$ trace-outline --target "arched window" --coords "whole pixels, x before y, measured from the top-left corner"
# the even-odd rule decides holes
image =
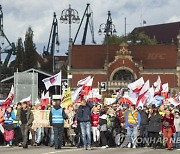
[[[133,81],[134,81],[134,76],[130,71],[126,70],[119,70],[114,74],[113,79],[113,80],[124,81],[128,82]]]

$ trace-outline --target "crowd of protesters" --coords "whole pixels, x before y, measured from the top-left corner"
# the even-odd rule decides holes
[[[43,107],[39,104],[30,107],[27,102],[19,103],[13,106],[9,106],[4,110],[0,108],[0,127],[1,125],[0,139],[1,145],[12,146],[19,146],[27,149],[29,145],[36,146],[44,145],[53,147],[56,149],[60,149],[64,146],[68,145],[89,150],[93,147],[99,147],[103,148],[114,147],[130,148],[145,147],[150,147],[154,149],[161,148],[166,148],[169,150],[180,148],[180,108],[162,105],[158,107],[155,105],[137,107],[134,105],[123,104],[119,101],[110,105],[100,104],[101,103],[87,102],[84,98],[81,101],[70,106],[64,109],[60,107],[61,101],[59,100],[53,100],[50,105]],[[41,109],[50,110],[49,118],[50,126],[52,127],[44,127],[32,128],[34,117],[32,110],[43,110]]]

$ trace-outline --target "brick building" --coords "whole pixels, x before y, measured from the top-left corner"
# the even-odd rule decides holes
[[[128,84],[141,77],[143,77],[145,81],[149,79],[151,85],[157,80],[158,74],[161,78],[162,83],[169,83],[169,87],[172,89],[176,88],[179,92],[180,84],[180,57],[180,53],[179,42],[177,47],[177,45],[128,45],[124,43],[120,45],[108,45],[110,46],[102,45],[72,45],[72,52],[71,67],[70,71],[72,75],[72,88],[76,88],[76,85],[79,80],[84,78],[89,75],[94,76],[93,88],[98,88],[98,82],[106,82],[108,79],[108,90],[114,90],[121,87],[127,87]],[[107,52],[108,54],[108,70],[107,67]]]

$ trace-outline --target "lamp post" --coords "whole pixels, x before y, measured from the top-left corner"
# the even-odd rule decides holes
[[[72,9],[70,4],[69,3],[69,7],[68,9],[64,9],[61,14],[60,21],[62,23],[69,24],[69,40],[68,55],[68,68],[67,66],[68,73],[68,82],[69,82],[68,84],[70,87],[70,80],[69,80],[70,78],[69,76],[72,76],[70,75],[71,63],[71,57],[72,45],[71,30],[71,24],[74,23],[79,23],[80,21],[79,14],[78,16],[78,11],[74,9]]]
[[[106,88],[108,94],[109,88],[108,82],[109,80],[109,73],[108,69],[109,57],[108,42],[109,35],[110,36],[111,36],[116,33],[115,25],[112,23],[112,20],[110,11],[108,11],[108,16],[107,20],[105,24],[103,22],[100,26],[98,32],[100,35],[103,33],[105,34],[106,46],[107,46],[106,53],[106,64],[107,68],[106,77],[106,86],[107,86]]]

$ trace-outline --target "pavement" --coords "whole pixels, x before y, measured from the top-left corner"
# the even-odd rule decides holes
[[[0,154],[85,154],[83,153],[90,154],[128,154],[180,154],[180,150],[173,150],[169,151],[165,149],[158,149],[154,150],[150,148],[138,148],[134,149],[122,148],[109,148],[105,149],[99,148],[92,148],[92,150],[84,150],[80,148],[70,147],[63,147],[62,149],[56,150],[53,148],[45,146],[35,147],[33,147],[29,146],[28,149],[24,149],[21,147],[8,147],[0,146]]]

